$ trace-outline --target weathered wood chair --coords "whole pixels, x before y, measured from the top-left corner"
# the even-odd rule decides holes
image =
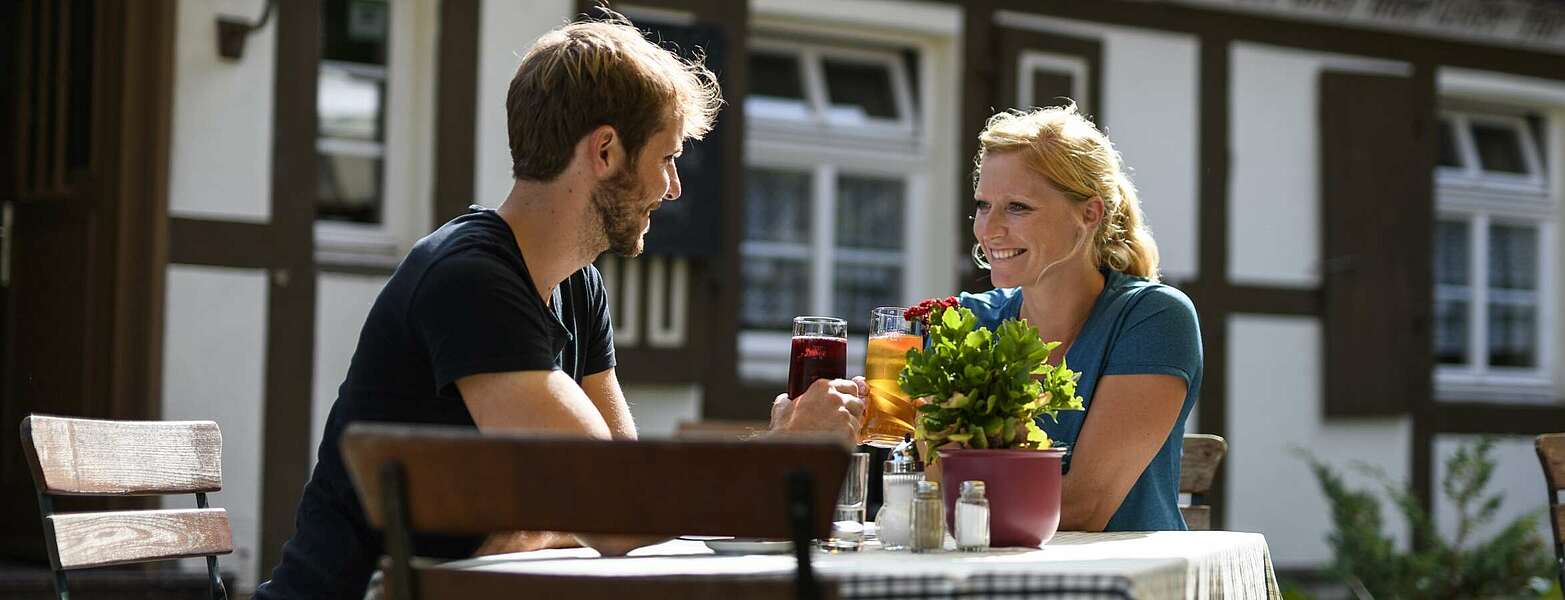
[[[208,507],[206,494],[221,490],[221,434],[215,422],[147,422],[94,420],[33,415],[21,421],[21,440],[34,480],[43,519],[43,528],[58,598],[69,598],[66,576],[68,570],[201,556],[206,558],[210,592],[214,598],[228,596],[218,572],[216,555],[232,552],[231,528],[226,510]],[[143,496],[194,493],[198,509],[55,513],[51,496]]]
[[[511,596],[524,589],[533,597],[624,598],[629,589],[641,597],[688,598],[833,598],[836,591],[816,580],[810,562],[811,539],[828,537],[830,512],[846,472],[849,450],[839,444],[822,441],[654,441],[614,442],[519,435],[485,435],[469,429],[364,423],[355,423],[346,430],[340,447],[370,524],[384,530],[388,560],[385,568],[388,597],[395,599]],[[464,570],[412,557],[411,533],[480,534],[518,530],[541,530],[653,536],[689,534],[792,539],[798,566],[793,577],[722,579],[675,576],[634,577],[545,575]]]
[[[1191,495],[1190,505],[1181,505],[1180,509],[1189,530],[1209,530],[1211,521],[1211,509],[1206,494],[1210,489],[1220,464],[1226,453],[1227,447],[1226,441],[1220,436],[1208,434],[1186,434],[1184,438],[1179,493]]]
[[[1549,519],[1553,536],[1556,559],[1556,576],[1565,588],[1565,505],[1559,500],[1559,492],[1565,488],[1565,433],[1553,433],[1538,436],[1535,441],[1536,451],[1540,461],[1546,485],[1546,491],[1548,495]]]

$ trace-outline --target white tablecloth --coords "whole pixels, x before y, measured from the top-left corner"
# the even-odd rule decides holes
[[[815,553],[812,561],[821,578],[838,583],[843,598],[977,597],[1120,598],[1280,598],[1264,536],[1251,533],[1224,532],[1060,533],[1042,549],[997,549],[987,553],[918,553],[882,551],[872,545],[860,552],[836,554]],[[600,558],[590,549],[550,550],[483,557],[452,563],[447,567],[504,572],[599,576],[791,576],[796,562],[792,555],[715,555],[699,541],[675,540],[637,550],[624,558]]]

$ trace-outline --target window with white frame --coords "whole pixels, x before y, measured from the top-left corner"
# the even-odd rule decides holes
[[[1506,398],[1547,397],[1553,384],[1552,367],[1555,344],[1551,333],[1558,305],[1553,296],[1556,249],[1553,224],[1557,219],[1556,202],[1551,198],[1543,153],[1543,123],[1540,117],[1520,112],[1484,110],[1442,109],[1439,122],[1440,150],[1436,176],[1438,201],[1434,244],[1435,318],[1434,338],[1438,388],[1443,395],[1464,397],[1501,392]]]
[[[915,134],[915,103],[912,91],[911,52],[906,50],[757,39],[753,42],[748,59],[750,87],[744,106],[752,128],[777,135],[798,134],[825,134],[845,140],[870,141],[909,141]]]
[[[1024,50],[1019,56],[1017,62],[1017,107],[1062,107],[1069,101],[1074,101],[1079,107],[1087,104],[1088,65],[1082,57],[1030,50]]]
[[[744,238],[741,245],[743,288],[741,303],[741,376],[750,380],[776,380],[786,376],[787,334],[794,316],[812,314],[847,318],[851,335],[862,336],[872,307],[907,303],[911,231],[909,220],[927,147],[919,131],[913,80],[918,54],[897,48],[787,42],[758,39],[748,57],[750,89],[745,102],[748,124]]]
[[[326,262],[369,263],[391,265],[426,228],[428,201],[415,192],[427,188],[428,154],[424,149],[432,123],[430,86],[415,84],[432,71],[432,28],[435,4],[429,0],[327,0],[320,4],[322,43],[317,95],[317,156],[316,231],[318,258]]]
[[[387,85],[387,74],[390,8],[385,1],[337,0],[322,4],[323,44],[317,91],[318,136],[318,190],[316,204],[317,217],[323,220],[376,224],[381,223]]]

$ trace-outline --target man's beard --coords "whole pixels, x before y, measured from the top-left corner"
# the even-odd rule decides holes
[[[633,175],[634,169],[629,165],[597,185],[591,195],[591,204],[597,216],[597,231],[586,239],[600,239],[608,244],[608,251],[620,256],[633,257],[640,255],[644,247],[642,218],[648,206],[640,204],[638,200],[643,194]]]

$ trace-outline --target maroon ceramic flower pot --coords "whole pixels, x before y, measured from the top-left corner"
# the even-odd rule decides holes
[[[1021,449],[963,449],[947,450],[941,449],[939,457],[948,528],[953,526],[956,502],[962,481],[984,481],[990,508],[991,547],[1040,547],[1052,539],[1058,528],[1060,520],[1062,449],[1033,450]]]

